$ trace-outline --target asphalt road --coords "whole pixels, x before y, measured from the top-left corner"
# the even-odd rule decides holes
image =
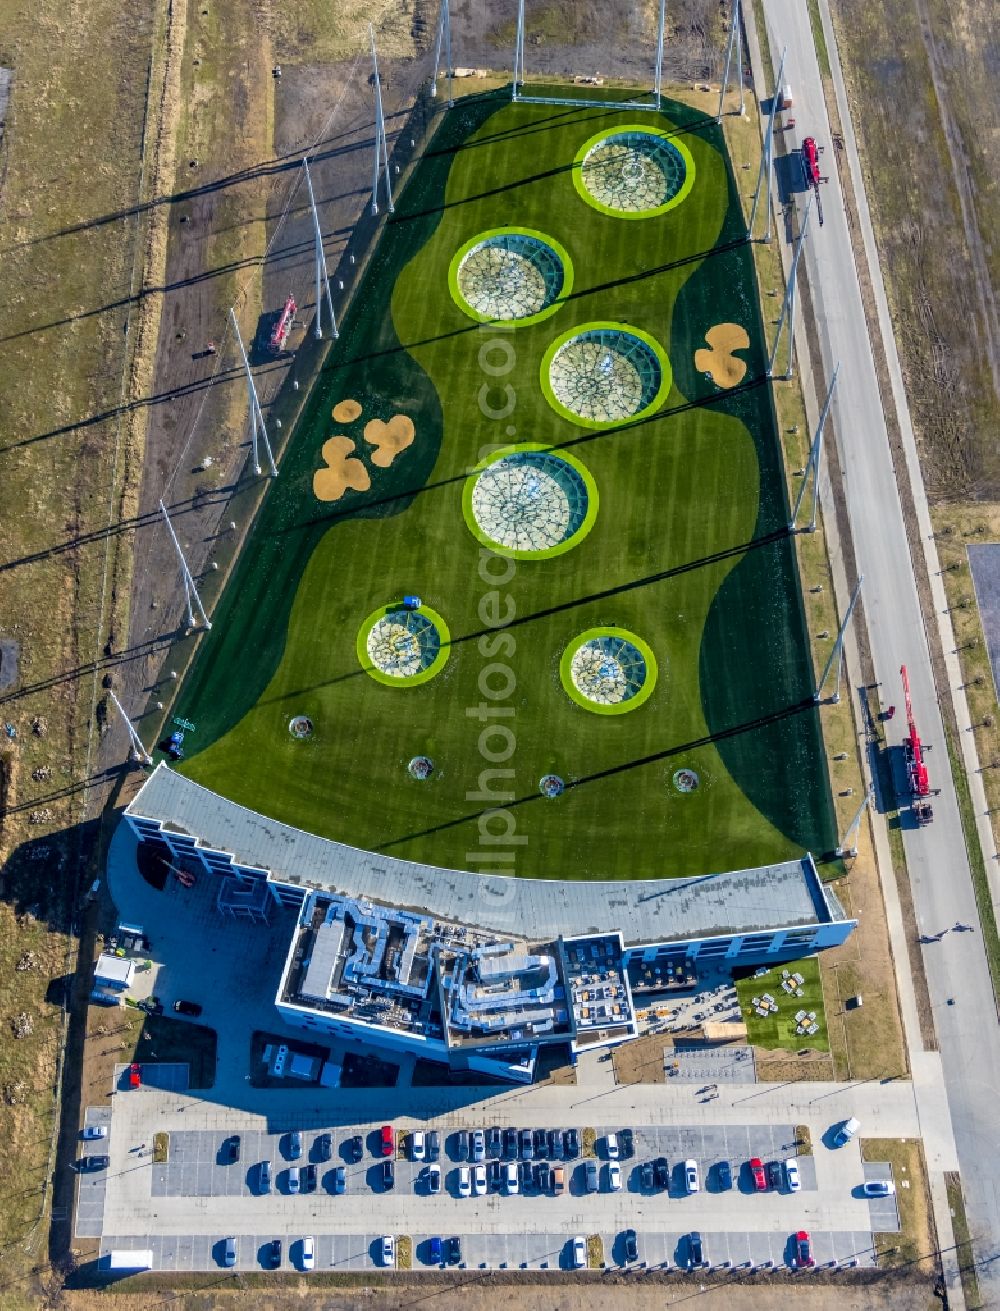
[[[784,80],[793,85],[795,126],[785,138],[812,135],[827,149],[822,163],[831,176],[822,193],[825,223],[821,228],[812,216],[804,255],[812,288],[826,375],[817,385],[825,386],[838,359],[842,365],[833,415],[859,569],[864,575],[864,604],[877,680],[882,683],[882,704],[897,704],[897,716],[888,724],[890,744],[899,748],[905,733],[899,666],[907,664],[920,736],[933,747],[928,760],[932,786],[942,789],[934,801],[934,823],[926,829],[904,829],[904,841],[919,928],[930,936],[959,924],[979,926],[970,869],[950,770],[880,396],[830,134],[807,8],[800,0],[764,0],[775,66],[783,44],[787,49]],[[947,932],[923,951],[966,1199],[986,1305],[1000,1305],[1000,1196],[994,1164],[1000,1132],[1000,1034],[990,977],[979,932]]]

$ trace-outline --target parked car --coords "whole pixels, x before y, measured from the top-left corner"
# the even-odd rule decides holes
[[[701,1235],[698,1231],[692,1231],[688,1236],[688,1255],[687,1268],[691,1270],[699,1268],[705,1264],[704,1251]]]
[[[384,1192],[394,1188],[394,1166],[392,1158],[387,1158],[382,1161],[382,1185]]]
[[[658,1188],[665,1190],[669,1188],[670,1178],[669,1164],[666,1157],[657,1157],[653,1163],[655,1183]]]
[[[269,1244],[266,1252],[267,1262],[270,1268],[275,1269],[280,1267],[282,1258],[282,1240],[279,1238],[274,1238]]]
[[[585,1179],[587,1192],[597,1192],[599,1185],[599,1179],[598,1164],[593,1158],[589,1158],[585,1163]]]
[[[428,1166],[426,1171],[427,1189],[429,1194],[439,1194],[441,1190],[441,1170],[439,1164],[433,1163]]]
[[[535,1188],[540,1192],[547,1193],[550,1188],[552,1171],[547,1161],[543,1161],[534,1165],[533,1180]]]
[[[621,1168],[617,1161],[610,1161],[607,1168],[608,1190],[614,1192],[621,1191],[622,1187],[621,1172]]]
[[[798,1165],[794,1158],[790,1158],[785,1161],[785,1179],[787,1188],[789,1192],[797,1192],[801,1190],[801,1183]]]
[[[733,1182],[731,1166],[728,1160],[720,1160],[716,1166],[716,1179],[719,1190],[731,1190]]]
[[[424,1133],[420,1130],[411,1132],[410,1139],[410,1151],[411,1159],[416,1162],[423,1161],[426,1156],[426,1142]]]
[[[538,1169],[538,1166],[533,1166],[531,1162],[527,1161],[519,1161],[518,1166],[522,1193],[529,1190],[535,1185],[535,1173]]]
[[[289,1160],[296,1160],[300,1158],[302,1153],[302,1136],[300,1130],[288,1131],[286,1140],[287,1156]]]
[[[886,1197],[893,1195],[895,1192],[895,1185],[893,1181],[889,1180],[878,1180],[874,1181],[867,1181],[863,1184],[862,1189],[863,1196],[871,1198]]]
[[[650,1191],[654,1188],[654,1167],[652,1162],[644,1162],[640,1168],[640,1186],[643,1190]]]
[[[221,1154],[224,1162],[231,1164],[237,1163],[240,1159],[241,1151],[241,1140],[239,1134],[233,1134],[226,1138],[222,1145]]]
[[[456,1236],[449,1238],[447,1245],[447,1259],[449,1264],[460,1264],[462,1260],[462,1250],[460,1237]]]
[[[547,1154],[547,1138],[545,1130],[539,1128],[534,1130],[533,1137],[533,1145],[534,1155],[536,1159],[544,1159]]]
[[[315,1258],[315,1253],[314,1240],[312,1236],[305,1236],[301,1241],[301,1269],[308,1272],[314,1268]]]
[[[512,1161],[508,1161],[504,1167],[504,1185],[508,1195],[516,1195],[519,1191],[517,1165]]]
[[[364,1150],[363,1138],[361,1134],[355,1134],[349,1139],[348,1146],[351,1159],[357,1162],[363,1158]]]
[[[473,1162],[481,1162],[485,1160],[486,1154],[486,1143],[485,1134],[482,1129],[473,1130],[471,1143],[472,1151],[472,1158]]]
[[[346,1170],[344,1165],[336,1166],[333,1172],[333,1190],[335,1195],[343,1195],[346,1190]]]
[[[223,1257],[223,1262],[226,1267],[231,1267],[235,1266],[237,1258],[237,1241],[235,1237],[229,1237],[224,1240]]]
[[[623,1235],[624,1241],[625,1259],[627,1263],[638,1261],[638,1252],[637,1235],[635,1230],[630,1228],[625,1230]]]
[[[531,1129],[523,1128],[520,1132],[520,1155],[523,1160],[530,1160],[532,1156],[532,1146],[533,1142]]]
[[[580,1269],[587,1265],[587,1256],[586,1243],[583,1236],[578,1235],[573,1239],[572,1248],[572,1261],[574,1268]]]
[[[620,1147],[617,1133],[608,1133],[605,1138],[605,1154],[608,1160],[617,1161],[620,1156]]]
[[[700,1183],[698,1167],[697,1163],[692,1159],[687,1159],[684,1164],[684,1177],[686,1190],[688,1194],[693,1194],[700,1191]]]
[[[501,1191],[503,1186],[504,1173],[502,1163],[496,1159],[490,1159],[487,1163],[487,1171],[489,1182],[490,1191]]]
[[[478,1162],[473,1167],[473,1192],[475,1196],[481,1196],[487,1194],[487,1176],[485,1164],[482,1162]]]
[[[270,1194],[272,1183],[270,1162],[265,1160],[259,1163],[257,1171],[257,1190],[258,1194],[263,1195]]]
[[[287,1172],[287,1190],[290,1195],[295,1195],[300,1193],[301,1189],[301,1172],[299,1166],[290,1166]]]
[[[763,1164],[760,1158],[755,1157],[750,1159],[748,1163],[755,1191],[766,1191],[767,1185]]]
[[[129,1087],[133,1089],[139,1088],[142,1083],[142,1072],[140,1063],[133,1062],[129,1067],[128,1073],[129,1081]]]
[[[444,1258],[444,1246],[442,1240],[439,1236],[434,1236],[430,1238],[428,1248],[428,1262],[432,1264],[442,1265]]]
[[[780,1189],[782,1180],[782,1174],[780,1162],[775,1161],[769,1161],[766,1168],[767,1174],[767,1180],[769,1188]]]
[[[462,1160],[470,1160],[471,1141],[469,1133],[462,1129],[457,1135],[457,1159]]]
[[[333,1147],[332,1137],[330,1133],[322,1133],[315,1138],[314,1149],[315,1156],[318,1161],[325,1162],[331,1159]]]
[[[381,1243],[381,1261],[384,1266],[393,1266],[395,1263],[395,1243],[393,1235],[383,1235]]]
[[[561,1165],[556,1165],[551,1169],[552,1183],[552,1191],[555,1196],[562,1194],[565,1188],[565,1168]]]
[[[815,1263],[811,1250],[811,1240],[808,1232],[803,1230],[796,1233],[794,1237],[794,1253],[792,1261],[793,1268],[805,1268],[812,1267]]]
[[[490,1128],[487,1134],[487,1150],[490,1157],[497,1158],[502,1154],[502,1133],[498,1125]]]
[[[302,1192],[315,1192],[317,1185],[317,1165],[314,1163],[307,1163],[302,1170]]]
[[[518,1152],[518,1141],[517,1130],[512,1127],[508,1127],[503,1130],[503,1155],[507,1158],[513,1158],[517,1156]]]
[[[106,1124],[85,1125],[81,1133],[82,1140],[94,1140],[107,1138],[109,1130]]]
[[[621,1159],[629,1159],[633,1157],[634,1153],[634,1138],[632,1128],[624,1128],[619,1131],[618,1136]]]
[[[561,1131],[553,1129],[549,1131],[547,1137],[548,1155],[550,1159],[557,1160],[563,1159],[563,1144]]]
[[[393,1156],[395,1152],[395,1137],[392,1125],[383,1125],[381,1129],[380,1138],[380,1148],[382,1156]]]
[[[833,1141],[833,1145],[838,1147],[846,1145],[858,1132],[860,1128],[860,1123],[856,1118],[852,1116],[842,1123],[834,1134]]]
[[[86,1155],[79,1159],[77,1168],[81,1172],[90,1172],[97,1171],[108,1168],[110,1164],[110,1157],[106,1155]]]
[[[577,1129],[570,1129],[564,1130],[563,1135],[564,1156],[568,1159],[576,1158],[579,1154],[579,1137]]]
[[[472,1190],[471,1171],[469,1166],[463,1165],[458,1168],[457,1189],[459,1197],[470,1197]]]
[[[193,1017],[197,1017],[201,1015],[203,1009],[201,1005],[187,1000],[176,1000],[173,1005],[173,1010],[177,1013]]]

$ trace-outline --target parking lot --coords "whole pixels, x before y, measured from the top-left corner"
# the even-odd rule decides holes
[[[432,1269],[431,1238],[460,1236],[462,1269],[571,1269],[573,1236],[600,1236],[605,1266],[667,1269],[688,1268],[690,1230],[699,1229],[707,1268],[782,1268],[791,1264],[796,1230],[809,1230],[815,1264],[872,1265],[872,1228],[844,1226],[819,1225],[825,1214],[813,1155],[797,1157],[801,1190],[792,1194],[785,1183],[759,1194],[746,1163],[751,1156],[778,1163],[796,1154],[792,1125],[701,1125],[634,1128],[632,1154],[619,1162],[622,1190],[611,1191],[604,1126],[596,1126],[597,1192],[587,1192],[585,1156],[563,1162],[567,1188],[557,1197],[522,1172],[517,1195],[492,1187],[484,1197],[460,1197],[458,1184],[463,1157],[458,1131],[441,1124],[441,1192],[430,1194],[426,1162],[415,1162],[396,1152],[393,1188],[384,1187],[379,1129],[369,1124],[336,1126],[329,1160],[318,1160],[317,1130],[302,1131],[301,1156],[293,1161],[287,1134],[295,1124],[261,1127],[259,1123],[240,1133],[240,1160],[231,1164],[224,1144],[231,1135],[208,1129],[173,1129],[167,1163],[129,1160],[127,1170],[146,1170],[157,1234],[103,1232],[101,1247],[150,1247],[157,1269],[198,1270],[222,1266],[222,1241],[229,1233],[238,1237],[237,1269],[271,1268],[270,1242],[282,1239],[281,1268],[298,1268],[301,1236],[315,1237],[317,1269],[368,1270],[381,1267],[382,1233],[412,1236],[412,1269]],[[288,1166],[316,1163],[317,1189],[294,1196],[288,1190]],[[879,1231],[897,1228],[894,1197],[866,1202]],[[84,1176],[93,1193],[79,1213],[78,1234],[95,1233],[98,1178]],[[667,1158],[669,1186],[649,1186],[641,1167],[656,1158]],[[683,1163],[690,1158],[699,1165],[699,1194],[688,1195]],[[637,1230],[638,1261],[626,1261],[624,1229]],[[271,1165],[272,1191],[260,1195],[259,1167],[264,1160]],[[332,1179],[337,1166],[344,1166],[346,1196],[336,1196]],[[732,1164],[732,1188],[720,1187],[719,1161]],[[868,1163],[861,1178],[888,1178],[887,1168]],[[356,1162],[349,1141],[356,1132],[363,1136],[363,1158]],[[487,1154],[487,1166],[499,1156],[495,1149]]]

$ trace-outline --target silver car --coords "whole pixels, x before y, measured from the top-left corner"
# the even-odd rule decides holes
[[[476,1129],[472,1135],[472,1148],[471,1159],[475,1162],[481,1162],[485,1160],[486,1152],[485,1132],[481,1129]]]

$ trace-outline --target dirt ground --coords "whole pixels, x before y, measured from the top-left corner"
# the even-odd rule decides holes
[[[625,1304],[633,1311],[651,1311],[696,1300],[699,1311],[771,1311],[782,1294],[800,1311],[928,1311],[940,1305],[929,1286],[897,1285],[891,1280],[853,1289],[843,1284],[824,1286],[795,1284],[793,1294],[786,1279],[751,1287],[725,1282],[713,1284],[686,1281],[652,1284],[633,1277],[595,1280],[587,1286],[560,1281],[559,1285],[502,1285],[498,1280],[472,1275],[451,1280],[394,1285],[391,1291],[371,1287],[351,1293],[341,1290],[321,1291],[306,1278],[267,1292],[266,1299],[270,1311],[290,1311],[306,1303],[323,1311],[347,1311],[362,1306],[372,1311],[394,1311],[429,1304],[441,1311],[492,1311],[500,1297],[506,1304],[541,1311],[619,1311]],[[183,1311],[224,1311],[242,1296],[235,1286],[221,1291],[207,1283],[204,1290],[187,1294],[129,1294],[73,1292],[65,1294],[61,1303],[68,1311],[148,1311],[160,1305]]]

